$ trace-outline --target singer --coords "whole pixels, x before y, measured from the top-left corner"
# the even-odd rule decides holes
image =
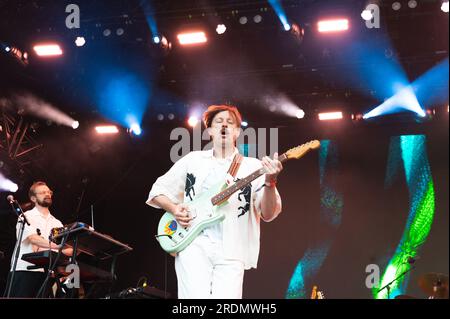
[[[52,204],[52,199],[53,193],[45,182],[38,181],[34,183],[29,190],[29,198],[34,205],[34,208],[24,213],[30,225],[25,224],[22,243],[20,243],[20,253],[14,278],[12,285],[10,297],[29,298],[35,298],[46,277],[43,269],[38,269],[30,270],[26,268],[33,265],[21,259],[22,255],[28,253],[37,252],[50,249],[56,250],[60,247],[53,243],[49,243],[49,236],[52,228],[63,227],[63,224],[50,213],[49,208]],[[65,248],[62,252],[67,255],[72,255],[72,248]],[[11,271],[13,270],[15,251],[11,263]],[[18,221],[16,228],[18,233],[21,226]],[[19,245],[17,243],[16,250]]]

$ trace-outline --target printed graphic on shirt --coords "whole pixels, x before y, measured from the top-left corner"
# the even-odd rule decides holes
[[[239,217],[243,216],[245,214],[249,211],[250,207],[251,191],[251,184],[248,184],[248,185],[241,188],[239,193],[238,194],[238,200],[242,202],[244,204],[243,205],[238,207],[238,209],[240,212],[238,216]],[[241,198],[242,196],[242,200]]]
[[[194,186],[196,179],[196,178],[193,174],[189,173],[187,175],[185,189],[186,197],[190,197],[189,198],[192,202],[193,197],[195,197],[195,193]],[[192,192],[192,197],[191,195]]]

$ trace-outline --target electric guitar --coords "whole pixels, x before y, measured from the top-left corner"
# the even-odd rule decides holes
[[[224,220],[225,214],[219,208],[227,203],[227,199],[233,194],[250,183],[257,178],[265,173],[264,168],[260,168],[251,174],[228,187],[223,182],[219,183],[196,197],[193,201],[187,203],[190,215],[192,219],[188,227],[184,227],[179,224],[172,213],[166,212],[161,218],[159,222],[156,238],[159,242],[163,250],[171,254],[176,254],[186,248],[197,236],[201,231]],[[278,158],[279,162],[284,162],[290,159],[298,159],[305,155],[310,150],[317,149],[320,145],[319,140],[313,140],[309,142],[296,147],[289,150]]]

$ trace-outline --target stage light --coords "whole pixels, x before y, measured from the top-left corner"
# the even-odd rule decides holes
[[[262,16],[260,15],[256,15],[253,17],[253,21],[256,23],[260,23],[262,20]]]
[[[166,53],[167,53],[171,50],[172,46],[171,42],[169,42],[165,36],[162,36],[160,39],[160,46],[162,50]]]
[[[106,29],[103,31],[103,35],[106,37],[110,36],[111,34],[111,30],[110,29]]]
[[[372,10],[370,10],[366,9],[362,11],[361,16],[365,21],[369,21],[373,19],[373,15]]]
[[[81,47],[82,45],[83,47],[86,42],[85,38],[83,37],[77,37],[75,41],[76,46]]]
[[[171,120],[172,120],[176,117],[175,116],[173,113],[169,113],[168,115],[168,119]]]
[[[59,56],[63,54],[62,50],[58,44],[38,44],[40,45],[35,45],[33,48],[37,55],[42,57]]]
[[[105,125],[103,126],[96,126],[95,129],[98,134],[117,134],[119,131],[117,127],[118,126],[112,125]]]
[[[361,121],[364,119],[363,114],[359,113],[357,114],[351,114],[351,119],[356,122]]]
[[[319,113],[318,116],[319,120],[336,120],[344,118],[342,112],[326,112],[324,113]]]
[[[8,46],[6,46],[5,49],[6,52],[10,52],[11,50],[12,49]]]
[[[246,16],[243,16],[239,18],[239,23],[243,25],[247,23],[248,21],[248,20]]]
[[[297,24],[295,23],[294,22],[291,26],[291,30],[290,32],[295,38],[300,45],[303,41],[304,35],[305,34],[305,30]]]
[[[178,40],[180,44],[181,45],[185,45],[198,44],[207,42],[207,40],[206,36],[204,32],[200,31],[200,32],[185,33],[181,33],[177,35]]]
[[[448,13],[449,11],[449,1],[445,0],[447,1],[443,1],[441,6],[441,10],[445,13]]]
[[[6,178],[0,173],[0,190],[11,192],[16,192],[18,189],[18,185],[10,180]]]
[[[349,20],[347,19],[335,19],[331,20],[322,20],[318,22],[318,31],[322,33],[340,32],[345,31],[349,29]]]
[[[395,11],[397,11],[401,9],[401,3],[399,2],[394,2],[392,5],[392,9]]]
[[[160,37],[158,36],[154,36],[153,38],[153,42],[156,44],[160,43]]]
[[[124,29],[122,28],[118,28],[116,31],[117,36],[122,36],[124,33]]]
[[[142,130],[139,124],[135,123],[130,126],[130,132],[134,133],[133,134],[138,136],[141,135],[142,131]]]
[[[199,122],[198,118],[194,116],[190,116],[188,120],[188,125],[192,127],[195,127],[198,123]]]
[[[296,114],[296,118],[299,119],[303,119],[305,115],[305,114],[304,110],[300,109],[298,110],[297,110]]]
[[[157,118],[159,121],[163,121],[164,119],[164,115],[163,114],[159,114],[158,113]]]
[[[226,26],[223,24],[218,24],[216,28],[216,30],[217,34],[221,34],[225,33],[226,30]]]
[[[398,89],[396,94],[385,101],[383,103],[364,115],[364,119],[366,119],[378,116],[396,113],[406,110],[416,113],[419,117],[425,117],[426,115],[425,111],[421,107],[416,95],[412,87],[410,85],[405,87],[401,87]]]
[[[242,121],[241,124],[242,127],[247,127],[248,126],[248,122],[246,121]]]
[[[75,129],[77,129],[79,126],[79,122],[78,121],[74,121],[72,124],[72,128]]]
[[[287,16],[285,11],[282,5],[281,1],[277,0],[270,0],[267,2],[269,2],[275,12],[285,31],[289,31],[291,28],[290,24],[288,22]]]
[[[408,3],[408,7],[412,9],[416,8],[418,4],[416,0],[409,0]]]

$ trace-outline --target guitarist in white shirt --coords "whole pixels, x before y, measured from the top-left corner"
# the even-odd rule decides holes
[[[175,256],[175,267],[178,283],[178,298],[209,299],[242,298],[242,291],[244,270],[256,268],[259,252],[260,230],[260,219],[269,222],[276,218],[281,211],[281,200],[276,187],[277,177],[283,168],[276,152],[274,158],[264,157],[261,161],[254,158],[244,157],[237,171],[236,179],[241,179],[263,167],[266,173],[230,197],[225,205],[220,207],[226,217],[222,222],[206,228],[183,250]],[[153,185],[146,203],[152,207],[161,208],[173,214],[180,225],[187,228],[194,217],[190,212],[187,203],[211,186],[227,179],[227,171],[237,153],[236,143],[241,127],[241,116],[236,107],[225,105],[211,105],[203,116],[203,121],[213,141],[213,150],[191,152],[175,163],[167,173],[157,179]]]

